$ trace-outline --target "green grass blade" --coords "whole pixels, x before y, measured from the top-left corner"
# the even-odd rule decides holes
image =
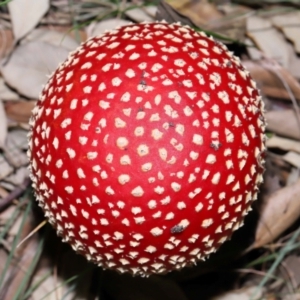
[[[62,283],[57,286],[50,291],[45,295],[44,296],[44,297],[39,300],[41,300],[48,299],[46,298],[56,290],[64,285],[74,282],[74,281],[82,276],[85,276],[83,275],[91,270],[91,268],[93,268],[95,267],[90,267],[90,268],[88,268],[81,273],[77,275],[75,275],[69,278]]]
[[[0,289],[2,285],[6,274],[10,264],[14,256],[15,251],[21,236],[22,229],[29,214],[31,210],[32,203],[33,202],[29,201],[26,208],[24,213],[23,216],[20,227],[15,238],[14,239],[11,250],[9,254],[6,262],[4,268],[3,272],[0,278]]]
[[[34,258],[31,263],[19,287],[18,288],[14,297],[12,300],[18,300],[21,295],[26,288],[31,278],[35,268],[37,264],[42,253],[45,238],[43,237],[39,242]],[[23,299],[26,299],[25,295]]]
[[[0,4],[0,6],[5,5],[12,1],[13,0],[4,0],[6,1],[1,1]]]
[[[297,239],[300,235],[300,228],[297,229],[291,238],[287,243],[279,252],[277,256],[277,257],[268,271],[265,276],[257,287],[256,291],[254,293],[251,298],[251,299],[255,299],[255,297],[258,293],[258,291],[264,287],[267,282],[273,275],[277,268],[283,260],[287,253],[291,251],[294,247],[292,246],[294,246]]]
[[[45,275],[40,278],[35,284],[29,287],[24,295],[23,299],[24,298],[25,299],[29,298],[32,293],[36,290],[37,290],[40,285],[47,279],[48,279],[51,274],[51,271],[48,271]]]
[[[5,235],[9,232],[9,230],[16,220],[18,216],[20,213],[20,207],[16,207],[16,208],[12,215],[4,227],[2,232],[0,232],[0,242],[3,238],[4,240]]]

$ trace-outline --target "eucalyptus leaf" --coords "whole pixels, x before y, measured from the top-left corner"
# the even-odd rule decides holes
[[[35,27],[39,22],[44,15],[48,10],[50,6],[50,0],[14,0],[8,3],[8,5],[14,34],[16,41],[23,37]]]

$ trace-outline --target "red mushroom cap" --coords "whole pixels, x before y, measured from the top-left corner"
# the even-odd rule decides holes
[[[44,88],[32,115],[28,154],[31,162],[31,175],[37,199],[48,220],[56,229],[57,233],[77,251],[100,266],[143,276],[154,273],[163,273],[184,267],[209,256],[241,226],[253,200],[257,198],[258,185],[262,182],[265,120],[263,114],[263,104],[255,83],[236,57],[222,44],[186,26],[158,22],[129,25],[90,39],[84,43],[55,71]]]

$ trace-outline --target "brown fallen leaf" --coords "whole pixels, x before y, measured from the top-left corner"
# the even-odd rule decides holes
[[[6,63],[0,66],[2,75],[6,83],[22,95],[23,95],[31,99],[37,99],[43,86],[47,81],[46,74],[51,74],[56,69],[59,64],[66,59],[69,53],[68,49],[41,41],[38,40],[18,45],[14,50]]]
[[[300,52],[300,42],[299,38],[300,32],[300,12],[298,11],[294,11],[286,14],[278,15],[277,15],[271,18],[271,20],[274,26],[278,27],[285,35],[288,39],[292,41],[295,47],[295,49],[299,54]]]
[[[68,50],[68,51],[72,51],[78,47],[79,46],[79,42],[74,39],[67,30],[63,31],[54,30],[44,27],[40,27],[38,28],[33,30],[23,38],[21,43],[23,44],[31,42],[36,41],[44,42],[55,46],[64,48]]]
[[[166,20],[168,23],[179,22],[183,24],[191,26],[195,26],[191,20],[188,17],[178,13],[173,7],[164,1],[159,1],[158,7],[157,8],[156,19],[159,20]]]
[[[0,78],[0,99],[3,101],[14,101],[19,100],[19,95],[8,87],[5,83],[3,78],[1,76]],[[1,44],[1,40],[0,38],[0,42]]]
[[[271,148],[277,148],[286,151],[294,151],[300,153],[300,142],[290,139],[284,138],[274,135],[266,141],[266,145],[268,149]]]
[[[287,137],[296,139],[300,140],[300,128],[299,128],[297,119],[296,114],[293,110],[285,110],[277,111],[273,110],[275,111],[270,111],[266,113],[267,125],[267,129],[277,134]]]
[[[283,66],[287,68],[289,64],[289,55],[287,47],[287,43],[284,37],[277,29],[273,27],[271,21],[266,18],[261,17],[254,15],[247,18],[246,28],[247,30],[247,34],[254,42],[261,51],[268,57],[277,61]]]
[[[165,19],[169,22],[179,21],[185,24],[194,26],[195,25],[202,29],[216,33],[228,38],[242,42],[245,36],[245,23],[246,18],[244,16],[250,11],[245,7],[236,5],[234,9],[229,9],[221,5],[219,6],[208,0],[197,1],[187,0],[182,1],[180,0],[168,0],[159,2],[157,19]]]
[[[260,219],[256,230],[255,239],[254,243],[250,247],[250,249],[258,248],[263,246],[271,242],[277,238],[287,229],[299,218],[300,214],[300,178],[297,182],[289,186],[283,188],[267,197],[264,202],[260,215]]]
[[[26,123],[28,122],[31,115],[31,112],[34,107],[36,102],[35,100],[30,100],[32,101],[22,101],[6,102],[5,106],[5,110],[8,117],[13,120],[20,123]]]
[[[286,295],[281,299],[284,300],[300,300],[300,293],[297,293],[293,294]]]
[[[297,55],[294,50],[291,44],[288,44],[288,49],[290,57],[290,63],[288,69],[291,74],[297,79],[299,80],[300,78],[300,58],[299,54]]]
[[[239,289],[230,291],[220,295],[212,298],[211,300],[250,300],[248,299],[257,300],[262,299],[263,292],[263,288],[260,288],[256,286],[248,286],[250,287],[246,287]]]
[[[9,54],[10,52],[13,48],[14,43],[14,39],[13,34],[11,29],[3,29],[1,26],[0,28],[0,58],[2,58]]]
[[[7,124],[8,124],[4,107],[3,103],[0,99],[0,148],[2,149],[4,147],[7,136]]]
[[[243,61],[243,63],[250,72],[255,81],[257,82],[264,95],[276,98],[285,99],[290,99],[290,95],[284,84],[288,86],[296,99],[300,101],[300,84],[286,69],[282,68],[277,68],[272,71],[270,69],[270,65],[263,61],[248,61]]]
[[[300,259],[298,256],[294,255],[289,255],[282,261],[281,265],[282,273],[286,282],[290,282],[290,283],[295,291],[299,285],[300,287]],[[284,293],[282,294],[287,294],[289,291],[289,287],[285,285],[284,289]]]
[[[166,0],[167,3],[175,9],[178,13],[186,16],[191,19],[193,23],[200,27],[207,26],[211,22],[213,22],[218,19],[222,17],[222,14],[218,10],[215,4],[211,3],[207,0],[202,1],[180,0]]]
[[[30,3],[25,0],[19,0],[17,1],[9,1],[7,5],[8,7],[10,17],[13,31],[15,39],[18,40],[25,36],[28,33],[35,27],[37,26],[41,19],[50,8],[50,0],[44,0]]]
[[[287,152],[283,155],[281,155],[282,159],[292,165],[298,168],[300,167],[300,142],[290,139],[279,137],[275,135],[268,139],[266,143],[267,147],[269,150],[276,149],[280,149]]]
[[[263,188],[261,192],[261,198],[263,199],[269,196],[275,192],[279,190],[284,186],[286,186],[292,171],[292,166],[288,163],[284,161],[282,157],[278,154],[272,152],[272,149],[268,148],[268,152],[266,156],[266,171],[264,175],[264,181]],[[294,180],[297,181],[298,177]]]
[[[282,156],[283,160],[289,163],[295,167],[298,168],[300,168],[300,156],[299,154],[292,151],[289,151],[289,152]]]

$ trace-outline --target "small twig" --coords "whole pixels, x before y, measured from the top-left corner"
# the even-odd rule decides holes
[[[16,248],[20,247],[21,245],[33,235],[41,228],[47,223],[47,220],[45,220],[43,221],[34,228],[22,241],[18,244]]]
[[[236,268],[235,272],[246,274],[253,274],[258,275],[264,277],[266,276],[266,272],[265,271],[261,271],[253,269],[241,268],[237,269]],[[271,275],[271,278],[276,278],[275,276]]]
[[[26,177],[22,184],[18,186],[10,193],[5,197],[1,199],[0,197],[0,213],[4,211],[12,202],[26,190],[30,183],[30,181],[29,177]]]
[[[281,264],[281,270],[282,274],[284,272],[286,273],[286,277],[288,277],[287,284],[286,284],[288,289],[290,290],[289,293],[291,294],[296,293],[297,289],[297,283],[296,283],[293,275],[290,269],[287,265],[285,261],[282,261]],[[291,284],[288,284],[289,283]]]

